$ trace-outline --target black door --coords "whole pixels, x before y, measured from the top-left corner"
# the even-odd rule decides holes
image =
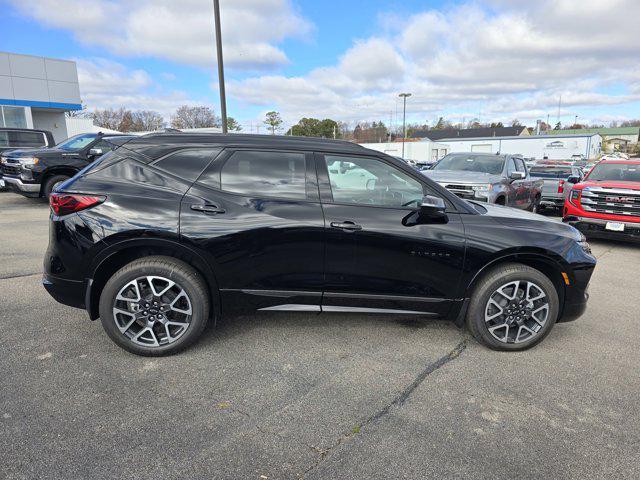
[[[415,223],[417,205],[425,193],[432,194],[427,184],[389,162],[377,157],[315,154],[327,231],[327,238],[325,271],[326,283],[322,306],[323,311],[385,311],[390,310],[445,315],[456,297],[457,285],[462,268],[465,244],[464,229],[459,213],[448,212],[448,223]]]
[[[206,253],[216,273],[225,311],[238,309],[301,310],[319,311],[322,290],[324,253],[324,220],[318,196],[318,190],[312,154],[296,151],[257,150],[238,149],[225,151],[212,162],[188,192],[182,202],[180,227],[182,238]]]

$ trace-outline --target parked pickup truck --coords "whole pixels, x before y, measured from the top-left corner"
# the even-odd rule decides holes
[[[519,156],[486,154],[482,153],[454,153],[444,156],[432,169],[421,172],[460,197],[466,199],[504,205],[537,212],[540,205],[543,181],[539,179],[532,179],[523,159]]]
[[[607,237],[640,240],[640,159],[603,160],[598,163],[594,167],[581,183],[574,185],[565,202],[563,213],[563,221],[577,228],[589,237]]]
[[[555,208],[562,209],[566,197],[571,189],[572,185],[580,182],[584,176],[582,168],[570,165],[554,163],[542,164],[537,164],[530,168],[530,174],[532,178],[539,179],[543,181],[542,193],[540,205],[540,209],[551,208]]]
[[[49,131],[43,130],[16,128],[10,128],[0,128],[0,154],[6,151],[16,149],[52,147],[55,143],[53,136]],[[0,171],[0,191],[6,187]]]
[[[29,197],[48,197],[55,187],[73,176],[104,153],[113,149],[116,144],[133,138],[132,136],[118,135],[104,135],[100,133],[88,133],[74,136],[52,148],[13,150],[3,153],[0,159],[0,166],[4,183],[15,191]]]

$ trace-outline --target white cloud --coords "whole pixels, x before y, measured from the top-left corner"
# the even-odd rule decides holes
[[[207,103],[190,98],[187,93],[177,90],[167,90],[153,81],[151,77],[146,71],[138,69],[133,70],[127,69],[123,64],[104,59],[98,58],[93,60],[77,59],[78,73],[82,99],[88,110],[123,107],[133,110],[147,109],[158,111],[168,120],[178,107],[185,104],[194,105],[202,105]]]
[[[116,54],[134,57],[146,56],[170,60],[185,64],[210,67],[215,62],[214,26],[212,2],[208,0],[141,0],[134,2],[123,0],[12,0],[15,7],[24,14],[50,26],[69,30],[83,43],[101,46]],[[278,44],[290,37],[305,38],[311,33],[313,26],[293,8],[290,0],[222,0],[221,17],[225,62],[228,67],[240,69],[268,69],[287,63],[289,59]]]
[[[392,14],[379,16],[381,35],[357,41],[333,65],[317,68],[299,77],[269,76],[255,77],[231,83],[229,91],[235,98],[254,104],[278,108],[289,118],[312,114],[340,118],[388,118],[400,90],[413,92],[408,104],[414,118],[431,118],[444,114],[464,116],[464,112],[474,111],[486,118],[492,116],[504,121],[518,116],[522,120],[535,120],[547,112],[556,115],[559,96],[563,96],[562,114],[572,116],[580,109],[597,109],[640,101],[640,69],[636,66],[640,44],[634,22],[621,22],[619,16],[606,13],[616,11],[628,18],[640,18],[640,3],[636,0],[587,0],[578,4],[570,0],[532,2],[526,1],[489,0],[489,6],[475,3],[453,5],[442,10],[431,10],[400,18]]]

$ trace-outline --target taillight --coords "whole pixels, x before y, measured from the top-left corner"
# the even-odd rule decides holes
[[[50,206],[55,215],[60,216],[66,215],[90,208],[100,204],[106,200],[106,196],[60,193],[51,193],[49,200]]]
[[[564,193],[564,188],[565,180],[560,179],[559,182],[558,186],[557,193]]]

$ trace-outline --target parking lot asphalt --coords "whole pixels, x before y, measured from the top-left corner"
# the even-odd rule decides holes
[[[640,246],[592,240],[599,262],[590,287],[591,299],[586,315],[573,323],[559,324],[537,348],[521,353],[490,352],[449,322],[386,316],[287,314],[265,314],[224,319],[196,345],[178,356],[149,359],[128,354],[111,343],[98,322],[90,322],[85,312],[56,304],[40,286],[42,262],[48,239],[48,206],[43,202],[0,191],[0,478],[129,479],[187,478],[236,479],[545,478],[640,478],[640,356],[638,327],[640,323]]]

